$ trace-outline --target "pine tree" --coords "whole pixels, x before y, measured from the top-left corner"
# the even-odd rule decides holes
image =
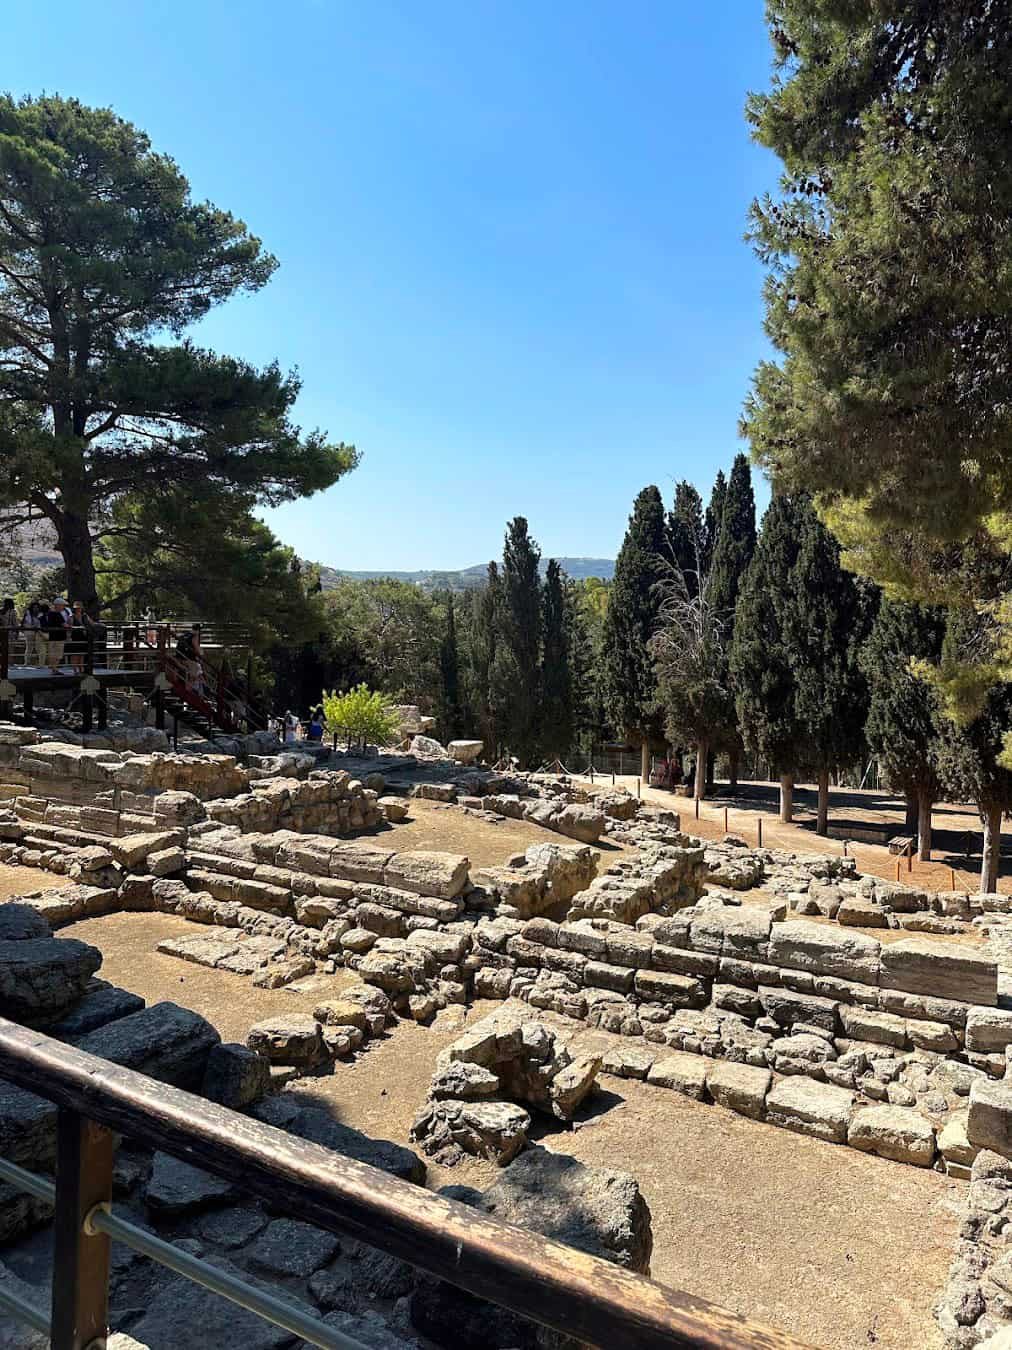
[[[791,577],[799,552],[802,530],[802,513],[792,497],[777,493],[765,513],[752,562],[738,597],[730,653],[730,671],[734,683],[737,718],[748,750],[768,762],[781,777],[781,819],[788,822],[792,817],[794,775],[804,751],[804,728],[796,719],[794,665],[791,656],[787,612]]]
[[[841,568],[839,544],[817,518],[809,502],[798,502],[800,537],[797,557],[790,573],[783,611],[784,627],[794,679],[794,716],[802,730],[798,762],[816,773],[818,785],[817,834],[827,834],[830,771],[854,760],[862,748],[867,689],[857,661],[858,594],[853,577]]]
[[[447,592],[445,628],[440,649],[441,700],[441,721],[445,739],[450,740],[459,734],[462,728],[462,715],[458,645],[456,626],[454,597],[452,592]]]
[[[549,760],[561,759],[568,753],[573,741],[574,699],[570,645],[571,635],[564,579],[559,563],[552,558],[547,565],[542,597],[541,730],[542,754]]]
[[[706,532],[701,498],[695,487],[683,479],[676,486],[673,508],[668,517],[668,533],[670,550],[674,563],[684,578],[690,596],[698,594],[706,549]]]
[[[537,757],[540,729],[541,586],[539,574],[540,550],[530,538],[526,519],[517,516],[507,526],[500,583],[501,593],[497,619],[497,640],[492,681],[494,698],[502,709],[502,732],[511,752],[524,767]]]
[[[602,652],[602,690],[607,715],[615,729],[641,742],[641,776],[648,778],[651,740],[659,733],[656,678],[649,644],[655,633],[660,602],[654,588],[659,576],[666,546],[664,509],[658,488],[649,486],[637,496],[624,540],[617,559],[603,633]]]
[[[869,636],[860,653],[860,662],[869,686],[869,708],[864,732],[870,750],[877,758],[887,785],[916,802],[919,857],[930,858],[932,808],[941,788],[938,771],[939,738],[942,727],[935,690],[911,670],[912,660],[936,661],[941,653],[944,624],[940,611],[885,598],[880,607]]]

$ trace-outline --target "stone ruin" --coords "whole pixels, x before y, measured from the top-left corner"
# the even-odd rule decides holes
[[[412,1125],[411,1138],[420,1143],[425,1153],[444,1165],[452,1165],[465,1153],[489,1159],[504,1167],[527,1145],[531,1119],[527,1106],[565,1122],[571,1120],[592,1089],[602,1063],[601,1056],[573,1056],[566,1047],[566,1037],[543,1023],[515,1015],[491,1014],[439,1055],[426,1102]]]
[[[319,1112],[297,1110],[278,1090],[299,1075],[324,1073],[409,1017],[421,1023],[482,998],[502,1005],[444,1052],[412,1136],[425,1154],[444,1162],[468,1153],[505,1163],[504,1180],[542,1150],[528,1148],[535,1121],[578,1119],[601,1073],[634,1079],[786,1129],[966,1181],[966,1216],[939,1321],[950,1344],[971,1347],[1012,1321],[1012,1260],[1004,1217],[1012,1185],[1012,987],[1012,897],[941,894],[858,874],[853,861],[750,848],[734,837],[706,845],[681,833],[677,814],[540,775],[497,775],[443,762],[416,766],[413,784],[390,757],[367,778],[299,756],[170,754],[46,742],[24,728],[0,726],[0,859],[54,873],[62,889],[41,889],[0,911],[0,1010],[67,1040],[349,1152],[374,1146],[389,1166],[418,1181],[425,1165],[413,1151],[356,1137]],[[319,1000],[311,1012],[264,1018],[250,1027],[245,1046],[222,1046],[204,1019],[168,1003],[151,1008],[98,980],[99,953],[53,933],[80,918],[126,910],[167,912],[192,921],[194,933],[162,941],[160,951],[268,989],[345,969],[360,982]],[[474,869],[461,854],[397,848],[397,823],[410,811],[411,793],[490,820],[523,819],[576,839],[537,844],[499,866]],[[0,1088],[0,1130],[9,1157],[44,1169],[51,1164],[53,1111],[27,1094]],[[395,1328],[421,1331],[459,1296],[413,1284]],[[0,1187],[0,1234],[9,1237],[38,1219],[37,1202]],[[613,839],[627,849],[608,865],[592,844]],[[978,934],[978,946],[945,939]]]

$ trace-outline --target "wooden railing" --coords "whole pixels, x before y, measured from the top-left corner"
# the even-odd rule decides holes
[[[289,1304],[223,1272],[111,1213],[114,1131],[241,1185],[244,1192],[333,1233],[350,1235],[477,1296],[601,1350],[805,1350],[788,1334],[760,1327],[705,1300],[672,1290],[586,1253],[509,1224],[279,1130],[0,1018],[0,1077],[58,1105],[57,1177],[54,1184],[5,1162],[3,1178],[55,1202],[54,1265],[50,1316],[0,1290],[0,1305],[51,1335],[52,1350],[103,1350],[107,1333],[110,1238],[115,1238],[320,1346],[362,1350],[354,1341]]]

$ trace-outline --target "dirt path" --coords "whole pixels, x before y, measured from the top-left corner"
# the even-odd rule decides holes
[[[786,825],[778,819],[778,785],[770,783],[743,783],[733,797],[718,782],[711,797],[701,802],[697,819],[694,799],[679,797],[665,790],[641,786],[642,798],[680,813],[684,830],[706,840],[723,838],[726,807],[729,831],[755,844],[761,817],[763,846],[839,857],[843,850],[843,839],[817,836],[814,832],[814,790],[795,788],[795,821]],[[939,803],[934,810],[934,844],[931,862],[901,859],[899,879],[933,891],[956,889],[975,893],[979,888],[980,821],[971,807]],[[903,833],[904,813],[901,801],[880,791],[851,789],[831,790],[830,820],[839,824],[846,821],[895,824],[897,833]],[[848,841],[847,852],[856,858],[859,871],[895,880],[897,862],[886,846]],[[998,889],[1012,894],[1012,858],[1005,857]],[[967,831],[975,838],[976,854],[967,859],[962,849]],[[616,777],[616,785],[636,793],[636,777]],[[596,778],[596,785],[611,785],[611,775]]]

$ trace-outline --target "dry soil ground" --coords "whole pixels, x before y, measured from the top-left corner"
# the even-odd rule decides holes
[[[373,838],[379,843],[388,842],[399,850],[416,849],[435,849],[466,854],[474,868],[500,865],[513,854],[522,853],[531,845],[547,842],[572,845],[575,841],[528,822],[504,818],[492,822],[470,814],[456,805],[412,798],[408,803],[410,817],[396,825],[360,837]],[[609,857],[628,851],[622,846],[607,839],[593,846],[601,852],[605,866]]]

